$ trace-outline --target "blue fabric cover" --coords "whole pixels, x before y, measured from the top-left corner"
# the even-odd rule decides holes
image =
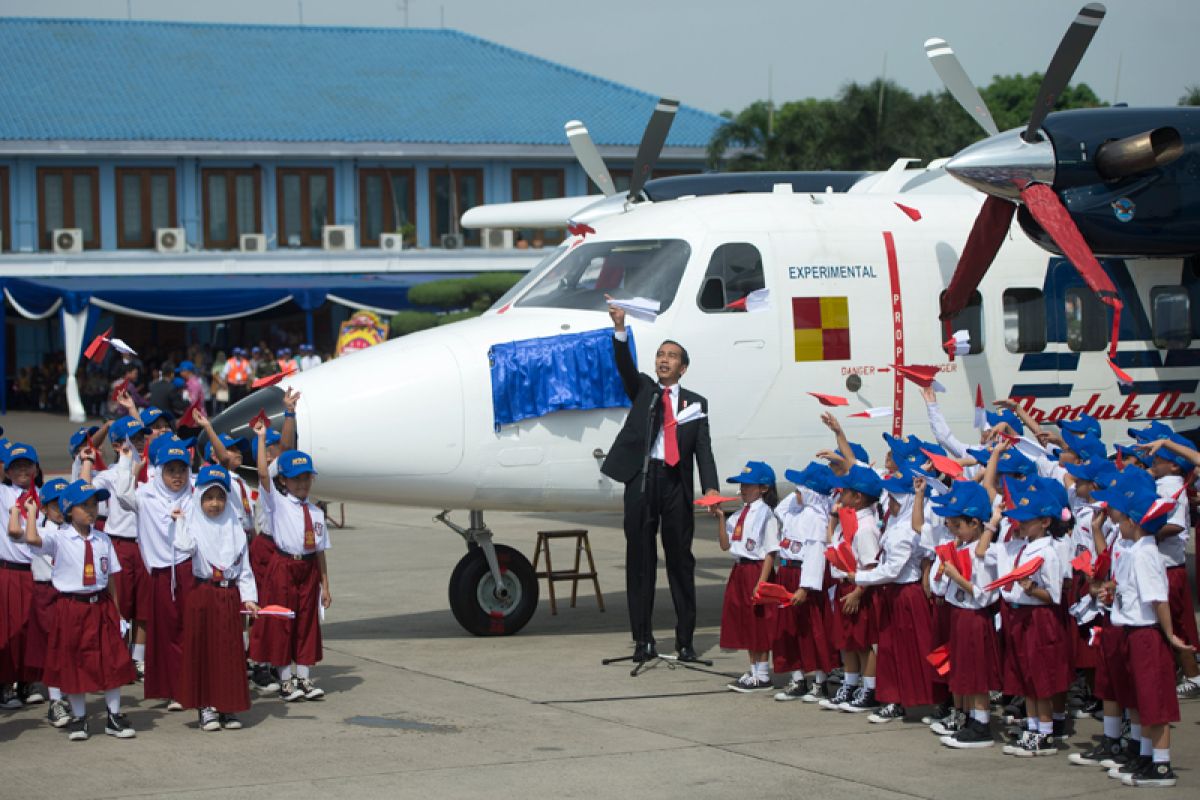
[[[517,341],[494,345],[489,352],[495,427],[498,431],[501,426],[563,410],[626,407],[631,406],[617,370],[613,350],[611,328]],[[629,330],[629,345],[636,361],[633,331]]]

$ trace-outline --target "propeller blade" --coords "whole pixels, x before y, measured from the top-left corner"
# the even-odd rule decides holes
[[[627,198],[631,201],[637,197],[649,177],[666,141],[669,131],[679,107],[679,101],[664,98],[659,100],[645,130],[636,155]]]
[[[565,124],[564,128],[571,147],[578,162],[592,181],[606,197],[616,193],[612,178],[606,165],[593,142],[585,125],[577,120],[571,120]]]
[[[1099,3],[1089,3],[1082,8],[1064,35],[1053,57],[1044,77],[1027,127],[1022,136],[1027,142],[1036,141],[1040,127],[1046,116],[1053,108],[1060,94],[1065,90],[1106,13],[1105,7]]]
[[[967,306],[971,296],[991,265],[1009,230],[1017,206],[1006,200],[988,194],[974,223],[951,280],[942,298],[940,319],[947,322]]]
[[[948,43],[941,38],[930,38],[924,45],[927,56],[946,88],[954,98],[976,121],[992,137],[1000,132],[976,87],[970,79]]]

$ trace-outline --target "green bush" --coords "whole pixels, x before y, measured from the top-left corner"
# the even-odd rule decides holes
[[[439,324],[439,315],[432,312],[407,310],[398,312],[391,317],[389,334],[390,338],[394,338],[434,327]]]
[[[431,281],[412,287],[408,293],[408,299],[414,305],[448,311],[466,309],[482,312],[488,308],[523,276],[519,273],[485,273],[469,278],[454,278]]]
[[[473,318],[479,316],[481,312],[470,310],[452,312],[438,316],[436,324],[439,326],[446,325],[463,320]]]

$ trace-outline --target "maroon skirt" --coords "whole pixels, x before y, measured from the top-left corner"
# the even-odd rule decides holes
[[[183,661],[183,619],[188,597],[194,582],[190,560],[188,559],[175,566],[176,586],[173,599],[171,587],[171,567],[152,570],[148,577],[151,601],[148,608],[146,654],[146,673],[144,681],[144,694],[145,698],[177,699],[180,688],[180,677]]]
[[[1167,568],[1168,588],[1168,601],[1174,633],[1187,644],[1193,647],[1200,647],[1200,636],[1198,632],[1193,602],[1188,587],[1187,571],[1185,566]]]
[[[951,692],[956,695],[981,695],[993,690],[999,690],[1002,685],[998,639],[994,623],[994,613],[989,609],[967,609],[945,604],[950,607],[951,630],[948,645],[950,670],[948,682]]]
[[[16,682],[28,682],[37,680],[38,675],[26,665],[25,654],[28,624],[33,593],[33,580],[31,570],[10,569],[0,565],[0,685]]]
[[[1073,675],[1068,659],[1067,636],[1056,608],[1048,605],[1033,606],[1025,605],[1009,607],[1007,624],[1010,630],[1007,636],[1003,681],[1005,693],[1040,699],[1049,698],[1058,693],[1066,691]]]
[[[1098,637],[1099,656],[1095,676],[1093,692],[1100,699],[1115,702],[1123,708],[1135,708],[1137,701],[1129,671],[1128,644],[1125,628],[1113,625],[1106,621]]]
[[[212,707],[223,714],[244,711],[250,707],[244,648],[240,595],[236,585],[221,587],[207,581],[197,581],[189,595],[184,615],[183,640],[183,657],[179,689],[175,699],[188,708]]]
[[[45,665],[49,636],[53,623],[54,610],[58,595],[57,591],[49,581],[33,583],[32,599],[26,632],[25,665],[40,675]]]
[[[60,595],[56,602],[47,649],[43,679],[47,685],[59,688],[66,694],[80,694],[118,688],[133,682],[137,674],[121,634],[119,613],[108,592],[104,590],[96,594],[96,602],[81,601],[72,595]]]
[[[855,585],[841,580],[836,585],[831,611],[827,618],[831,644],[839,651],[858,652],[869,650],[878,640],[878,635],[873,607],[875,591],[868,587],[860,599],[858,611],[849,616],[843,611],[842,600],[855,589]]]
[[[835,665],[835,652],[829,640],[826,626],[827,596],[823,590],[808,590],[805,603],[775,610],[775,625],[771,646],[774,672],[779,673],[798,671],[811,672],[818,671],[831,672]],[[793,593],[800,587],[801,566],[781,566],[776,573],[776,582]]]
[[[251,629],[250,658],[256,662],[282,666],[293,664],[311,666],[323,659],[323,652],[318,607],[321,601],[320,570],[317,559],[295,560],[277,551],[271,559],[263,581],[259,586],[260,603],[278,604],[295,612],[295,619],[271,616],[259,618]]]
[[[1180,709],[1175,687],[1176,665],[1172,650],[1160,629],[1156,626],[1126,628],[1128,667],[1130,676],[1136,676],[1132,683],[1141,725],[1150,726],[1172,723],[1180,721]]]
[[[933,650],[949,643],[951,635],[953,611],[955,607],[940,597],[935,597],[932,603],[933,642],[932,640]],[[947,684],[949,680],[948,676],[938,674],[935,669],[933,676],[934,682],[938,684]]]
[[[109,536],[122,570],[109,576],[117,590],[118,609],[122,618],[129,622],[139,621],[144,623],[148,618],[148,610],[153,598],[149,573],[145,565],[136,539],[116,536]]]
[[[770,605],[754,605],[752,598],[762,572],[762,562],[739,562],[734,564],[725,589],[719,641],[719,646],[724,649],[764,652],[770,650],[774,625],[775,609]]]
[[[875,604],[879,617],[876,683],[876,696],[882,703],[896,703],[908,707],[927,705],[936,702],[933,682],[934,670],[926,656],[933,650],[933,626],[931,608],[920,581],[904,584],[886,584],[877,588]]]

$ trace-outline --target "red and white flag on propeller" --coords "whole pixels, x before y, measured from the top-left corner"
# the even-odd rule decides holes
[[[986,407],[984,402],[981,384],[977,384],[976,393],[974,415],[974,423],[973,427],[978,430],[985,430],[987,426]]]
[[[880,418],[893,416],[893,407],[876,407],[869,408],[864,411],[848,415],[851,417],[858,418]]]

